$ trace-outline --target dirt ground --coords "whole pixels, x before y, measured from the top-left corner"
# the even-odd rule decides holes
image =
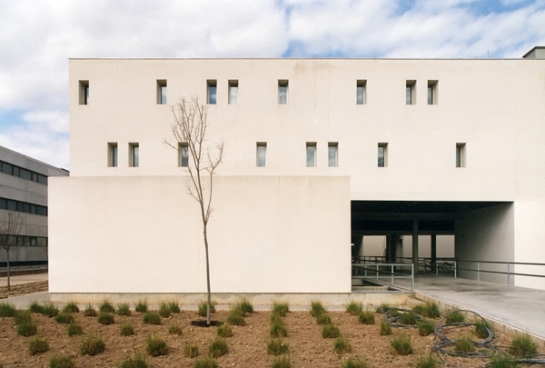
[[[84,334],[80,336],[68,337],[66,325],[58,323],[52,318],[36,314],[32,315],[38,326],[38,335],[48,339],[50,348],[48,352],[33,356],[29,353],[28,343],[31,338],[17,335],[13,318],[0,318],[0,362],[5,368],[22,367],[47,367],[51,356],[61,353],[76,357],[76,367],[116,367],[127,357],[139,352],[146,356],[146,337],[151,334],[164,338],[169,348],[169,355],[158,357],[147,356],[149,367],[193,367],[195,358],[184,358],[183,347],[187,341],[197,343],[201,357],[208,352],[208,345],[216,335],[216,328],[193,327],[190,323],[198,318],[195,311],[183,311],[163,320],[160,326],[142,324],[142,314],[133,311],[131,316],[115,316],[115,324],[106,326],[99,324],[96,317],[85,317],[82,312],[74,314],[76,320],[82,325]],[[321,328],[308,312],[291,312],[284,318],[289,336],[283,339],[289,343],[289,357],[294,368],[341,367],[342,362],[350,356],[365,358],[370,368],[387,367],[414,367],[419,357],[430,354],[432,342],[439,340],[435,335],[421,337],[416,329],[394,329],[394,335],[405,333],[411,336],[414,353],[407,356],[398,356],[390,346],[391,336],[380,336],[380,314],[376,315],[376,325],[361,325],[356,317],[344,312],[330,312],[331,318],[341,331],[341,335],[348,339],[352,347],[352,353],[340,355],[334,352],[334,339],[324,339],[321,335]],[[267,355],[266,345],[269,338],[270,312],[256,312],[246,317],[247,325],[242,327],[233,326],[233,336],[227,339],[228,353],[217,359],[220,367],[271,367],[274,357]],[[88,335],[98,335],[105,341],[106,351],[95,356],[82,356],[79,351],[80,342]],[[450,366],[461,367],[484,367],[490,360],[475,358],[451,358],[447,359]],[[135,331],[134,336],[120,336],[120,326],[127,321],[133,324]],[[174,323],[182,327],[183,335],[170,335],[167,328]],[[500,335],[493,341],[494,345],[509,345],[510,338]],[[225,321],[228,311],[219,311],[212,316],[216,320]]]

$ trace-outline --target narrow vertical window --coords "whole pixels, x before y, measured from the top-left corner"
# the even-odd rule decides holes
[[[129,143],[129,166],[132,167],[139,167],[139,144],[137,143]]]
[[[216,104],[217,102],[217,81],[215,80],[208,80],[207,83],[207,103],[210,104]]]
[[[357,98],[357,104],[360,105],[366,104],[366,80],[357,80],[357,86],[356,90]]]
[[[87,105],[89,102],[89,81],[79,81],[79,104],[82,105]]]
[[[182,167],[188,167],[189,159],[189,151],[188,144],[186,143],[180,143],[179,146],[179,166]]]
[[[414,80],[407,80],[406,83],[406,103],[407,105],[411,105],[416,104],[416,81]]]
[[[387,143],[378,143],[378,167],[386,167],[387,165]]]
[[[428,80],[428,105],[433,105],[437,104],[437,89],[438,81],[434,80]]]
[[[267,144],[264,142],[258,142],[256,148],[256,166],[259,167],[265,167],[266,165],[266,156]]]
[[[167,81],[165,80],[157,80],[157,104],[161,104],[163,105],[167,104]]]
[[[315,167],[316,165],[316,144],[315,142],[313,143],[307,143],[306,146],[307,167]]]
[[[330,142],[329,144],[328,142],[328,166],[331,167],[337,167],[338,165],[338,143],[334,143]]]
[[[229,98],[229,104],[238,104],[238,80],[229,80],[228,84],[229,86],[228,94]]]
[[[466,144],[464,143],[456,143],[456,167],[458,168],[467,166],[466,165]]]
[[[288,88],[289,84],[288,80],[279,80],[278,83],[278,104],[287,104],[288,102]]]
[[[117,167],[118,165],[118,147],[117,143],[111,142],[113,143],[108,143],[108,166],[111,167]]]

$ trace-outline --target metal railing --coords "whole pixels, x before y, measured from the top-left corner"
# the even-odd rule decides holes
[[[486,261],[480,261],[458,260],[457,263],[457,270],[462,271],[477,272],[477,281],[480,281],[481,277],[481,273],[496,274],[501,274],[507,276],[507,284],[511,286],[511,276],[519,276],[532,277],[545,278],[545,263],[512,262]],[[520,272],[515,272],[514,266],[534,266],[543,267],[543,274],[526,273]],[[505,271],[492,270],[488,269],[482,269],[487,265],[499,265],[505,267]],[[464,263],[475,264],[477,268],[463,268],[459,266]]]
[[[395,285],[395,280],[402,279],[411,279],[411,290],[414,290],[414,267],[412,263],[376,263],[372,264],[366,263],[352,263],[353,273],[352,278],[379,281],[384,279],[389,280],[391,285]],[[404,269],[410,269],[410,273],[397,272],[397,268]],[[363,273],[363,276],[359,273]]]

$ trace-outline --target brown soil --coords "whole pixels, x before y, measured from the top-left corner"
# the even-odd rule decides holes
[[[149,367],[193,367],[195,359],[184,357],[183,347],[186,342],[197,343],[201,357],[208,352],[208,345],[216,335],[216,328],[204,328],[192,326],[190,322],[198,318],[195,311],[184,311],[162,320],[162,325],[158,326],[142,324],[142,314],[133,312],[131,316],[115,316],[115,324],[107,326],[98,324],[96,317],[84,317],[82,311],[73,315],[83,328],[84,336],[67,337],[66,325],[56,323],[54,319],[36,314],[32,315],[38,326],[38,335],[48,339],[50,348],[48,352],[34,356],[30,355],[28,345],[30,338],[17,335],[13,318],[0,318],[0,362],[5,368],[18,367],[47,367],[52,355],[67,354],[75,357],[77,367],[116,367],[127,357],[139,352],[146,356]],[[340,356],[333,351],[334,339],[324,339],[321,335],[321,328],[308,312],[291,312],[284,319],[288,330],[289,356],[294,368],[341,367],[342,362],[349,356],[358,356],[366,359],[369,367],[414,367],[419,357],[429,354],[433,342],[439,339],[435,336],[420,337],[416,329],[394,329],[394,336],[401,333],[411,336],[414,353],[407,356],[398,356],[390,346],[391,336],[380,336],[380,320],[382,316],[377,314],[375,325],[361,325],[356,317],[344,312],[330,312],[333,321],[339,328],[342,335],[348,339],[352,347],[351,353]],[[267,355],[266,344],[269,339],[270,312],[257,312],[246,317],[247,325],[242,327],[233,326],[234,336],[227,339],[229,353],[217,359],[220,367],[271,367],[274,357]],[[99,335],[106,343],[106,351],[95,356],[81,356],[78,346],[87,335]],[[168,355],[154,358],[146,355],[145,339],[151,334],[164,338],[169,348]],[[451,358],[447,359],[450,365],[460,367],[484,367],[489,359]],[[120,336],[120,326],[125,322],[131,322],[135,330],[135,336]],[[168,334],[168,327],[172,324],[178,324],[184,330],[181,336]],[[511,339],[500,335],[493,341],[494,345],[509,345]],[[220,311],[214,314],[214,320],[226,321],[227,311]],[[460,333],[472,334],[469,330]]]

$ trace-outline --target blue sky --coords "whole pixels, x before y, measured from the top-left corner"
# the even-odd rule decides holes
[[[22,1],[0,0],[0,145],[60,167],[69,168],[68,119],[68,58],[73,57],[358,57],[383,58],[519,58],[536,45],[545,45],[545,0],[530,1],[526,0],[362,0],[233,0],[229,1],[201,0],[109,1],[28,0]]]

